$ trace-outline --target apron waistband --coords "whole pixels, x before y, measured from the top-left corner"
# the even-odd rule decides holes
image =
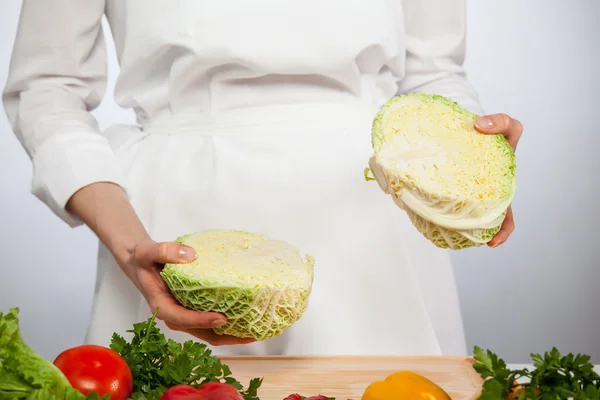
[[[356,103],[314,103],[312,104],[298,104],[252,107],[222,111],[214,113],[186,111],[175,114],[163,115],[141,122],[141,126],[144,132],[151,135],[241,135],[254,133],[267,134],[321,134],[329,132],[334,133],[345,130],[349,126],[354,126],[371,122],[377,110],[371,105]]]

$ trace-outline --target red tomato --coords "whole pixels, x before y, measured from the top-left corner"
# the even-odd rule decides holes
[[[206,400],[244,400],[242,396],[236,388],[228,384],[216,382],[209,382],[199,387],[198,391],[204,396],[203,399]]]
[[[202,396],[196,388],[183,384],[177,385],[170,388],[161,396],[160,400],[203,400]]]
[[[164,393],[160,400],[243,400],[243,398],[237,389],[228,384],[216,382],[210,382],[201,386],[197,389],[187,385],[179,385],[172,387]]]
[[[73,387],[85,395],[95,392],[101,396],[109,394],[112,400],[125,400],[131,396],[133,388],[133,379],[132,374],[125,360],[116,352],[108,348],[94,345],[82,345],[64,351],[55,359],[54,364],[66,377]]]

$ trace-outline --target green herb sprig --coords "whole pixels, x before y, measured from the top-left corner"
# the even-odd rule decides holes
[[[213,355],[211,351],[205,344],[189,340],[183,343],[179,343],[171,339],[167,340],[156,326],[156,313],[146,321],[134,324],[133,329],[126,331],[134,334],[130,342],[126,341],[123,337],[115,333],[112,337],[110,348],[120,354],[130,367],[134,382],[132,400],[159,400],[161,395],[172,386],[186,384],[197,388],[206,382],[223,382],[231,385],[240,391],[245,400],[260,400],[257,393],[262,383],[263,378],[254,378],[250,380],[248,388],[244,389],[242,384],[232,376],[230,368]]]
[[[555,348],[543,354],[531,354],[534,370],[522,369],[510,370],[502,359],[489,350],[485,351],[479,347],[475,347],[473,352],[475,361],[474,368],[485,380],[479,400],[490,400],[514,399],[523,400],[600,400],[600,376],[595,372],[590,356],[570,353],[564,356]]]

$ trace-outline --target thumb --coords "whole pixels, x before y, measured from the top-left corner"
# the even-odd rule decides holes
[[[150,241],[139,244],[136,250],[136,258],[141,261],[163,264],[168,263],[185,263],[193,261],[196,259],[197,255],[194,249],[186,245],[174,242],[161,242]]]
[[[475,128],[482,133],[491,134],[502,134],[506,132],[511,127],[512,119],[508,115],[499,113],[501,114],[494,114],[482,116],[476,119],[474,122]]]

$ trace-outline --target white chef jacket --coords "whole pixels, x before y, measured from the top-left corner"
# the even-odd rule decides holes
[[[32,192],[71,226],[81,225],[80,221],[64,209],[67,201],[78,189],[98,181],[112,182],[128,188],[111,149],[90,112],[100,104],[107,86],[107,56],[101,21],[105,14],[110,24],[120,66],[115,92],[116,103],[125,108],[133,109],[140,120],[190,107],[212,112],[258,104],[263,105],[310,100],[316,86],[321,97],[326,93],[329,101],[345,101],[370,89],[381,98],[414,91],[434,93],[448,96],[475,112],[482,113],[482,108],[463,68],[466,33],[466,0],[355,0],[351,1],[323,0],[284,2],[275,0],[214,2],[157,0],[24,0],[8,78],[3,98],[6,111],[15,133],[33,161]]]
[[[14,132],[33,161],[32,192],[56,214],[73,228],[82,222],[64,209],[67,201],[78,189],[95,182],[114,182],[132,194],[122,164],[90,112],[100,104],[107,87],[107,54],[101,21],[106,16],[111,29],[120,69],[115,89],[115,100],[121,107],[134,110],[139,124],[144,126],[156,120],[181,113],[217,116],[225,112],[253,107],[317,103],[342,104],[358,102],[377,107],[394,95],[411,92],[435,93],[449,97],[476,113],[483,113],[475,91],[468,81],[463,66],[465,56],[466,10],[465,0],[309,0],[294,2],[272,0],[207,2],[188,0],[24,0],[3,102]],[[435,284],[422,290],[435,297]]]

